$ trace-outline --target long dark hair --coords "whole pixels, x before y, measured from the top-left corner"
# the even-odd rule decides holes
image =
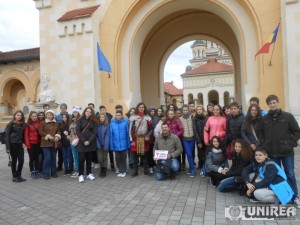
[[[136,110],[133,106],[132,108],[128,109],[130,110],[124,115],[127,116],[128,119],[131,117],[130,112],[132,109]]]
[[[135,114],[137,115],[139,111],[139,109],[138,111],[139,106],[144,105],[144,115],[148,115],[147,114],[148,111],[146,106],[145,103],[141,102],[139,103],[138,103],[135,109]]]
[[[213,140],[216,139],[217,139],[218,143],[219,141],[219,147],[217,148],[222,150],[222,152],[224,159],[227,159],[226,150],[226,148],[224,148],[224,145],[221,140],[219,136],[213,136],[210,141],[210,148],[209,152],[210,151],[214,148],[215,148],[213,145]]]
[[[25,119],[24,114],[22,110],[18,110],[13,114],[13,118],[11,122],[14,123],[16,122],[15,118],[16,114],[20,113],[22,116],[21,120],[18,122],[20,122],[20,126],[22,126],[24,130],[26,124],[25,123]]]
[[[90,121],[95,123],[98,124],[98,122],[97,118],[93,109],[89,107],[86,107],[83,112],[79,119],[80,120],[84,119],[86,118],[85,113],[87,109],[90,109],[91,111],[91,116],[89,118]]]
[[[241,150],[241,154],[242,158],[247,160],[252,161],[253,159],[253,153],[252,149],[250,149],[242,139],[234,139],[236,140],[232,141],[231,146],[231,151],[234,152],[235,152],[234,148],[236,143],[237,143],[241,144],[242,148]]]
[[[37,111],[36,113],[36,111],[30,111],[29,117],[27,121],[27,124],[28,126],[32,124],[33,120],[32,122],[31,117],[33,114],[36,114],[37,116],[38,117]],[[37,119],[38,120],[40,119],[37,118]]]
[[[245,121],[245,126],[246,130],[251,131],[252,131],[252,127],[251,129],[253,119],[251,115],[251,110],[254,106],[256,108],[257,112],[257,117],[256,115],[257,120],[261,120],[262,118],[261,109],[258,104],[253,104],[248,107],[247,115]],[[255,129],[256,127],[259,124],[255,124]]]
[[[70,124],[70,120],[69,116],[67,112],[63,112],[62,114],[61,112],[62,120],[60,124],[60,128],[62,128],[66,125],[69,125]],[[63,120],[63,116],[66,116],[67,120],[65,123]]]

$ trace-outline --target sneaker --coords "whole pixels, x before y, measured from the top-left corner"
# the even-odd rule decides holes
[[[294,203],[297,208],[300,209],[300,198],[298,196],[294,199]]]
[[[190,176],[192,179],[195,175],[195,172],[193,171],[191,171]]]
[[[119,172],[120,174],[119,169],[116,168],[115,171],[116,174],[119,174]]]
[[[43,177],[40,175],[42,174],[38,172],[40,171],[37,171],[35,172],[36,176],[37,179]]]
[[[122,173],[121,172],[119,177],[125,178],[124,177],[126,176],[126,172]]]
[[[205,177],[204,173],[201,169],[200,173],[200,177]]]
[[[80,175],[79,174],[78,172],[74,172],[71,176],[72,178],[76,178]]]
[[[151,166],[149,169],[150,174],[153,174],[153,168]]]
[[[80,183],[84,182],[84,178],[83,175],[80,175],[79,178],[79,183]]]
[[[16,177],[11,180],[14,182],[22,182]]]
[[[31,178],[35,180],[36,178],[37,180],[37,176],[35,171],[32,171],[31,174]]]
[[[190,170],[185,174],[190,175],[191,173],[191,171]]]
[[[118,172],[117,177],[121,177],[121,174],[123,173],[119,173]]]
[[[95,180],[95,178],[93,174],[91,172],[87,177],[87,179],[91,180]]]
[[[212,187],[216,187],[216,183],[210,178],[210,184]]]
[[[94,168],[95,169],[96,169],[100,168],[100,164],[99,163],[95,163]]]
[[[260,201],[255,198],[251,198],[250,201],[252,203],[259,203]]]

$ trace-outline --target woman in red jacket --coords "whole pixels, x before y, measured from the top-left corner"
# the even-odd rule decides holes
[[[29,156],[29,165],[31,173],[31,179],[35,179],[39,178],[39,165],[40,145],[40,137],[38,131],[39,126],[40,122],[37,115],[37,112],[33,111],[31,111],[29,115],[29,118],[27,122],[27,126],[26,127],[24,136],[25,142]]]

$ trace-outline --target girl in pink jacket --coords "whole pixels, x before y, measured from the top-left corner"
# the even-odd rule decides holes
[[[209,144],[212,137],[217,136],[223,141],[224,139],[225,141],[226,133],[226,119],[224,116],[223,118],[222,109],[220,105],[215,105],[213,109],[213,116],[209,117],[206,123],[204,130],[204,141],[207,146]]]
[[[181,122],[179,118],[177,118],[174,111],[170,110],[167,114],[167,121],[166,121],[169,125],[171,133],[177,135],[179,138],[180,139],[182,138],[184,130]]]

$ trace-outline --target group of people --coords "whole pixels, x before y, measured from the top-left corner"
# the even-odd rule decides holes
[[[165,113],[162,108],[147,107],[142,101],[124,115],[122,105],[117,105],[114,116],[107,112],[105,106],[99,106],[100,111],[96,112],[94,104],[90,103],[81,113],[81,107],[73,107],[72,115],[68,114],[66,104],[60,104],[61,113],[57,115],[46,104],[42,112],[31,111],[26,124],[22,110],[14,113],[13,120],[6,126],[6,151],[12,156],[12,163],[11,168],[14,182],[21,182],[27,180],[22,177],[22,169],[24,162],[24,149],[27,149],[29,156],[29,165],[32,179],[43,178],[48,179],[57,177],[57,172],[64,164],[64,175],[70,175],[77,178],[81,184],[85,179],[94,180],[95,176],[92,171],[92,165],[99,165],[100,169],[99,177],[103,178],[107,175],[108,157],[111,169],[116,171],[118,177],[125,177],[127,173],[127,162],[133,171],[131,177],[138,176],[139,166],[143,167],[145,175],[151,175],[155,172],[156,180],[163,180],[169,177],[173,179],[181,172],[185,170],[190,177],[196,176],[196,166],[200,171],[200,176],[206,176],[210,177],[211,186],[218,187],[219,191],[224,192],[239,189],[241,194],[245,194],[251,198],[253,202],[258,201],[279,204],[286,204],[292,200],[300,208],[294,168],[294,147],[300,144],[300,128],[293,115],[283,111],[279,107],[279,99],[275,94],[267,97],[266,102],[270,109],[268,112],[260,109],[258,98],[254,97],[250,99],[250,104],[246,116],[241,112],[240,107],[236,102],[222,108],[217,104],[208,103],[206,110],[202,105],[195,106],[193,101],[179,109],[174,105],[169,105]],[[167,151],[167,156],[163,159],[156,157],[156,150]],[[197,151],[198,166],[195,161]],[[55,165],[58,154],[58,167]],[[84,176],[84,166],[86,171],[86,176]],[[188,170],[186,163],[186,158],[188,162]]]

